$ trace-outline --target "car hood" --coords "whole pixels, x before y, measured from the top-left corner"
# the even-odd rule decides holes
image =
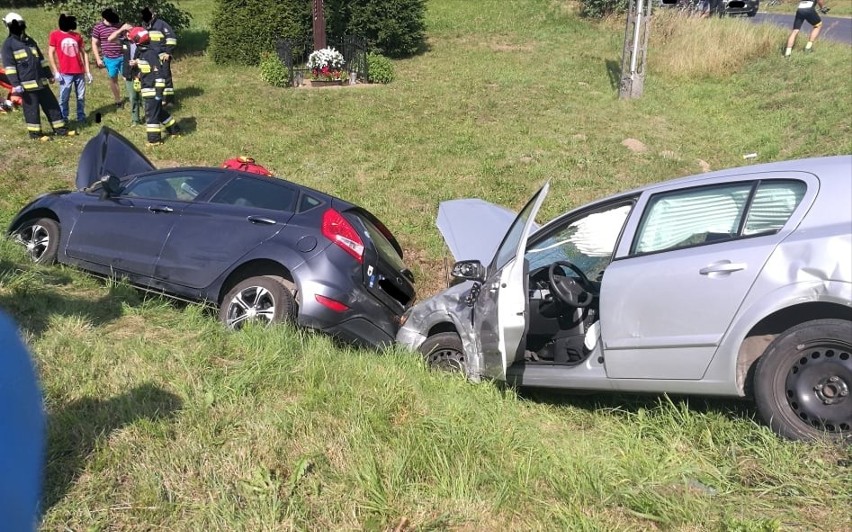
[[[504,207],[490,203],[480,199],[457,199],[440,203],[437,220],[437,225],[455,260],[478,260],[483,264],[489,264],[511,224],[518,217],[516,213]],[[532,231],[538,230],[538,225],[533,224]]]
[[[129,175],[150,171],[156,169],[153,163],[143,154],[127,139],[109,127],[102,127],[99,133],[88,141],[81,154],[78,164],[76,179],[76,186],[80,191],[99,181],[104,176],[110,174],[120,178]]]

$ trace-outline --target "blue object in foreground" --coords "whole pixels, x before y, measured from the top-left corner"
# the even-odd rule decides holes
[[[45,424],[41,394],[29,355],[19,338],[17,329],[7,317],[0,313],[0,528],[13,531],[35,530],[41,489],[45,442],[44,437]]]

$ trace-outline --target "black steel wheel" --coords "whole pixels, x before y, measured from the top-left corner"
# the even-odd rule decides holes
[[[838,319],[821,319],[807,322],[789,329],[774,339],[758,362],[754,377],[755,398],[759,415],[778,435],[795,440],[810,440],[819,438],[846,439],[852,436],[852,346],[852,322]]]
[[[26,222],[20,229],[15,232],[15,240],[19,243],[25,246],[28,255],[33,262],[41,264],[53,264],[56,260],[59,246],[60,234],[60,226],[58,222],[50,218],[42,218]]]
[[[237,284],[228,292],[220,303],[219,318],[229,329],[239,329],[248,322],[256,321],[264,324],[287,321],[293,318],[295,314],[296,306],[293,295],[278,278],[270,276],[256,276],[244,280]]]
[[[430,368],[450,372],[465,372],[465,361],[463,345],[459,336],[453,332],[444,332],[429,337],[421,346],[419,350]]]

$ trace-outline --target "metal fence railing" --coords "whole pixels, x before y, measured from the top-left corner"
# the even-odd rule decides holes
[[[300,38],[282,38],[277,41],[276,50],[279,58],[285,66],[289,74],[289,85],[294,86],[301,85],[302,81],[308,77],[309,71],[307,64],[308,57],[313,51],[313,40],[311,36]],[[368,67],[366,55],[368,51],[366,39],[356,36],[346,35],[342,37],[336,37],[328,36],[326,46],[334,48],[343,55],[345,63],[344,69],[349,73],[350,78],[354,77],[358,80],[366,82],[368,78]]]

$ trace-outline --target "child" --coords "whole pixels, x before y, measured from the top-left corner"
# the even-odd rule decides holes
[[[122,75],[125,81],[125,85],[131,106],[131,126],[141,125],[141,99],[140,95],[141,85],[139,81],[139,72],[134,58],[136,50],[136,45],[129,39],[127,32],[134,27],[125,23],[108,37],[108,41],[113,42],[118,40],[122,47],[123,56]]]
[[[51,31],[49,38],[48,58],[56,80],[59,85],[59,101],[62,117],[67,121],[69,117],[69,102],[72,86],[76,94],[76,100],[77,122],[81,124],[85,123],[85,81],[91,84],[92,78],[89,68],[88,56],[85,51],[82,36],[75,31],[77,27],[76,17],[63,14],[59,15],[58,30]]]

